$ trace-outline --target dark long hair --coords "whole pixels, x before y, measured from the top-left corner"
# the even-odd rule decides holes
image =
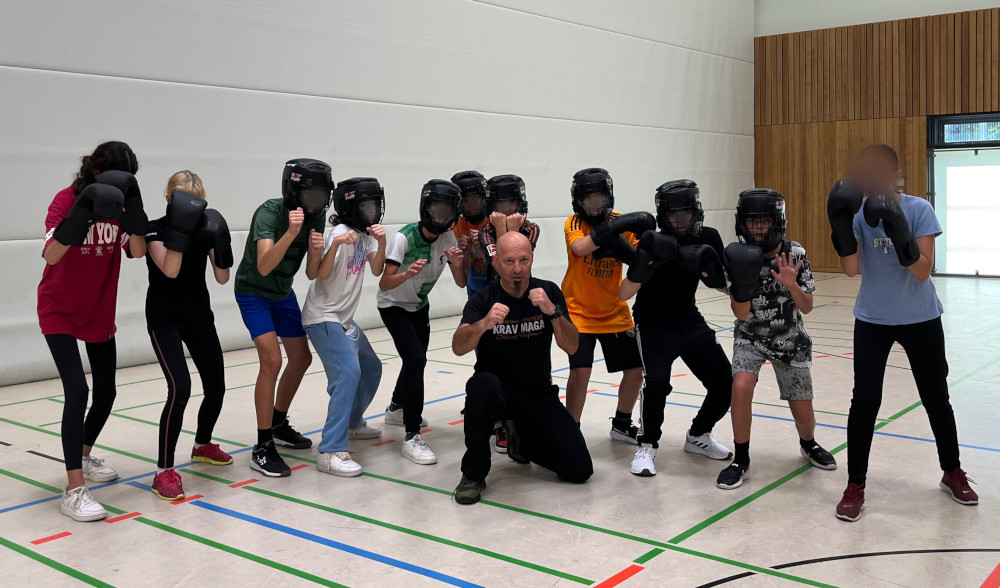
[[[134,175],[138,169],[138,161],[133,151],[126,143],[119,141],[108,141],[97,146],[91,155],[86,155],[81,158],[81,167],[72,185],[77,196],[86,186],[96,182],[95,173],[113,170],[125,171]]]

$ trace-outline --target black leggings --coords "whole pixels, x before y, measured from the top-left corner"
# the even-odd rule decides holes
[[[195,330],[179,329],[172,326],[163,326],[149,330],[150,338],[157,358],[167,382],[167,400],[161,414],[158,439],[159,449],[157,464],[159,468],[172,468],[174,464],[174,453],[182,425],[184,412],[191,395],[191,378],[185,358],[182,344],[187,346],[201,379],[204,395],[199,411],[195,442],[199,444],[209,443],[216,423],[221,412],[225,389],[223,354],[215,328]]]
[[[50,334],[45,337],[63,385],[65,401],[63,411],[61,433],[64,458],[67,471],[82,469],[82,450],[84,446],[93,446],[111,413],[116,394],[116,344],[113,338],[101,343],[84,343],[92,370],[93,388],[93,398],[91,408],[87,411],[88,398],[90,390],[85,375],[77,339],[69,334]]]
[[[704,321],[678,327],[666,327],[655,325],[638,325],[639,344],[643,362],[645,379],[641,392],[641,433],[637,440],[641,443],[649,443],[656,447],[660,438],[667,396],[672,392],[671,377],[671,366],[678,357],[682,359],[692,374],[706,387],[707,395],[693,421],[690,430],[692,435],[698,436],[711,431],[716,423],[726,415],[731,403],[733,379],[731,365],[714,332]]]
[[[392,396],[392,403],[403,407],[405,429],[407,433],[420,431],[420,426],[424,401],[424,370],[426,365],[430,334],[429,315],[429,305],[425,305],[422,309],[410,312],[398,307],[378,308],[384,324],[393,340],[402,364]]]
[[[519,440],[519,449],[529,460],[556,473],[561,480],[574,483],[584,483],[594,472],[591,458],[579,426],[558,398],[558,387],[551,385],[534,386],[516,385],[505,385],[494,373],[478,372],[467,382],[464,421],[466,451],[462,460],[462,473],[471,479],[484,480],[490,471],[492,453],[489,440],[497,420],[513,419]]]
[[[949,370],[946,357],[942,323],[940,317],[929,321],[906,325],[880,325],[856,320],[854,332],[854,387],[848,422],[848,466],[849,482],[861,485],[865,484],[877,416],[881,403],[886,365],[893,343],[898,342],[906,352],[921,401],[927,413],[936,442],[940,466],[943,471],[951,471],[960,466],[956,421],[949,397],[947,378]]]

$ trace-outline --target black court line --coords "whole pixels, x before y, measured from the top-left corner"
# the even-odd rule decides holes
[[[881,556],[947,553],[993,553],[1000,552],[1000,548],[970,548],[966,549],[926,549],[860,553],[817,558],[773,566],[769,569],[778,570],[812,564],[851,559]],[[756,575],[756,572],[745,572],[730,576],[708,583],[697,586],[696,588],[710,588],[718,586],[751,576]]]
[[[5,446],[11,446],[11,443],[3,442],[5,441],[0,441],[0,445]]]
[[[62,459],[42,453],[32,450],[27,450],[26,452],[31,454],[61,463],[65,463],[66,462]]]

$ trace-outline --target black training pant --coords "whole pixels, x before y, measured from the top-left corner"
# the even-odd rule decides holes
[[[467,381],[464,421],[466,451],[462,460],[462,472],[466,477],[477,480],[485,479],[490,470],[492,453],[489,440],[494,431],[494,424],[500,420],[513,420],[519,441],[519,451],[532,462],[555,472],[561,480],[574,483],[583,483],[593,475],[593,464],[583,436],[578,425],[558,398],[558,386],[531,387],[505,384],[493,373],[479,372]]]
[[[856,320],[854,332],[854,388],[848,422],[848,466],[849,482],[861,485],[865,484],[877,416],[881,403],[886,365],[893,343],[897,342],[903,347],[909,360],[920,399],[927,413],[936,442],[940,466],[943,471],[951,471],[960,466],[956,421],[949,397],[947,378],[949,370],[946,357],[942,323],[939,317],[929,321],[905,325],[880,325]]]
[[[637,440],[641,443],[650,443],[657,448],[661,434],[666,398],[672,390],[671,380],[671,366],[678,357],[682,359],[692,373],[706,388],[707,394],[700,409],[692,421],[691,434],[697,436],[712,431],[713,427],[728,412],[731,402],[733,380],[731,364],[712,329],[703,320],[689,325],[672,327],[638,324],[639,344],[643,362],[645,379],[640,396],[641,406],[640,434]]]
[[[191,395],[191,378],[185,358],[183,346],[187,346],[202,382],[204,397],[199,410],[195,442],[201,444],[210,443],[214,428],[222,409],[225,387],[223,354],[218,336],[214,326],[210,329],[188,330],[166,325],[148,330],[153,348],[167,383],[167,400],[161,413],[158,437],[158,452],[157,465],[161,468],[173,468],[177,440],[182,428],[184,411]]]
[[[392,396],[392,403],[403,407],[405,432],[419,432],[424,401],[424,370],[426,365],[430,334],[429,315],[429,305],[425,305],[422,309],[412,312],[398,307],[378,308],[384,324],[393,340],[402,364]]]
[[[65,401],[63,409],[61,433],[66,471],[82,469],[82,446],[93,446],[111,413],[116,394],[116,344],[113,338],[101,343],[84,343],[92,370],[93,388],[93,398],[89,412],[87,406],[90,389],[86,379],[77,339],[67,334],[44,335],[63,384]]]

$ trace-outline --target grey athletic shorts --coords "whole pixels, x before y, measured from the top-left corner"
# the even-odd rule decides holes
[[[758,375],[761,367],[765,362],[770,361],[774,369],[781,400],[812,400],[814,396],[811,374],[811,366],[795,366],[787,362],[770,358],[762,351],[756,348],[752,342],[746,339],[736,338],[734,344],[734,351],[732,361],[732,371],[734,375],[740,372],[745,372]]]

